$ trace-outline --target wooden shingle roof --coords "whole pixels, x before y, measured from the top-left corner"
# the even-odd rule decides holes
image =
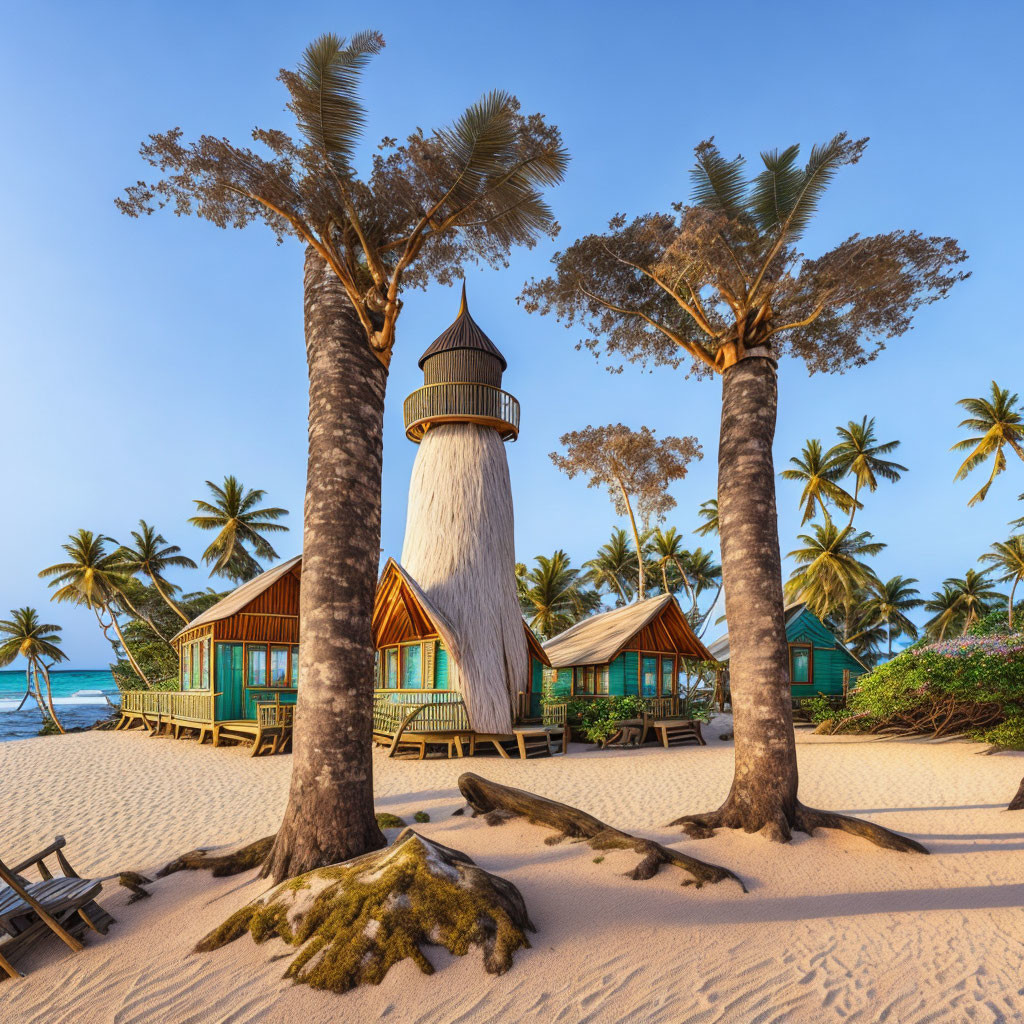
[[[507,362],[499,350],[470,316],[466,299],[465,283],[463,283],[461,303],[459,313],[455,321],[427,348],[418,361],[418,366],[422,369],[426,360],[439,352],[460,349],[470,349],[484,352],[499,360],[503,371],[507,369]]]
[[[665,594],[583,619],[543,645],[551,665],[556,668],[578,665],[604,664],[613,660],[640,633],[657,622],[663,632],[662,646],[657,649],[674,650],[684,656],[705,660],[710,657],[707,650],[694,633],[673,594]]]

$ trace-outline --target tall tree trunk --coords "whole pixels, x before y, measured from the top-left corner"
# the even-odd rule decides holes
[[[107,603],[98,608],[94,606],[94,611],[105,636],[109,639],[107,628],[103,623],[100,613],[100,609],[110,616],[112,626],[118,639],[120,645],[124,651],[127,659],[138,677],[143,682],[147,689],[152,689],[152,685],[134,657],[123,635],[113,608]]]
[[[723,577],[729,633],[731,690],[735,738],[735,777],[723,812],[731,825],[753,832],[765,828],[772,839],[788,838],[796,806],[798,780],[785,629],[772,448],[776,423],[777,401],[776,366],[771,359],[756,357],[742,360],[723,374],[723,401],[720,434],[718,492]]]
[[[165,593],[155,575],[150,575],[151,580],[158,593],[164,601],[183,621],[186,625],[190,620],[174,602],[170,599],[169,595]]]
[[[309,378],[309,437],[300,600],[300,680],[297,700],[291,785],[284,819],[262,872],[277,881],[386,846],[374,816],[372,774],[373,647],[371,625],[379,563],[383,416],[387,370],[373,353],[340,282],[317,254],[307,248],[304,278],[305,335]]]
[[[621,479],[618,480],[619,485],[629,518],[634,539],[638,564],[638,602],[645,599],[645,577],[642,545],[638,529],[627,491]]]
[[[859,819],[806,807],[797,801],[798,780],[779,547],[772,447],[777,415],[777,366],[769,356],[749,355],[724,371],[719,456],[718,498],[723,577],[729,633],[731,701],[734,720],[735,762],[733,784],[725,802],[716,812],[684,816],[674,821],[696,838],[711,835],[716,827],[741,828],[748,832],[760,831],[771,840],[787,842],[794,828],[810,833],[816,828],[834,828],[865,837],[876,844],[900,851],[927,852],[921,844]]]
[[[36,685],[38,691],[38,676],[41,669],[46,688],[46,700],[49,711],[49,716],[60,733],[64,734],[66,731],[58,717],[53,703],[52,690],[48,667],[41,662],[36,665]]]

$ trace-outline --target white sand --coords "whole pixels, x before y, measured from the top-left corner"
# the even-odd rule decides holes
[[[420,1024],[587,1021],[678,1022],[990,1022],[1024,1020],[1024,814],[1003,811],[1024,773],[1024,755],[977,756],[976,744],[828,739],[798,734],[803,798],[808,803],[859,814],[915,836],[933,852],[927,857],[881,851],[864,841],[830,832],[777,847],[756,836],[726,833],[704,842],[683,840],[663,823],[686,810],[711,809],[723,798],[731,778],[732,744],[716,739],[727,718],[709,728],[710,746],[597,753],[575,746],[568,757],[527,763],[493,760],[408,762],[375,757],[378,808],[407,817],[426,809],[433,820],[419,828],[519,885],[539,932],[506,976],[485,975],[478,950],[461,959],[431,949],[436,975],[425,977],[408,961],[393,969],[382,985],[338,996],[282,981],[288,948],[276,940],[259,947],[247,936],[215,954],[189,955],[194,942],[266,886],[251,875],[213,880],[208,873],[180,873],[152,885],[153,898],[131,905],[115,883],[101,897],[118,921],[105,938],[93,936],[76,956],[49,939],[20,961],[26,979],[0,982],[0,1020],[5,1024],[158,1024],[240,1022],[416,1022]],[[187,848],[261,837],[278,825],[286,797],[290,757],[251,759],[242,751],[131,734],[91,733],[0,744],[0,854],[9,863],[48,843],[57,832],[67,835],[70,861],[83,875],[154,869]],[[450,813],[461,805],[454,781],[466,769],[579,805],[606,820],[731,867],[749,882],[748,896],[729,881],[702,889],[680,888],[681,873],[667,870],[645,883],[623,878],[636,856],[613,852],[599,865],[586,845],[544,846],[546,830],[516,822],[497,828]]]

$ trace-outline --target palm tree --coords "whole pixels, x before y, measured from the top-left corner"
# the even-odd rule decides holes
[[[797,563],[785,586],[785,594],[789,600],[803,600],[811,611],[821,619],[852,601],[857,591],[868,587],[876,580],[873,571],[861,559],[877,555],[887,545],[874,541],[870,532],[855,532],[848,526],[841,528],[827,518],[824,524],[812,524],[813,534],[797,536],[804,546],[788,553]]]
[[[521,608],[531,628],[545,638],[549,638],[563,631],[597,608],[600,602],[598,592],[586,588],[586,576],[578,569],[572,567],[570,557],[562,550],[556,550],[552,556],[536,556],[536,567],[528,569],[521,563],[517,565],[517,583]]]
[[[856,510],[862,506],[858,501],[859,491],[864,487],[873,493],[878,487],[878,477],[894,482],[899,481],[902,472],[907,472],[907,467],[881,457],[896,450],[901,442],[897,440],[879,444],[875,435],[875,419],[864,416],[860,423],[849,421],[846,427],[837,427],[838,442],[825,457],[840,466],[844,475],[854,475],[855,487],[849,521],[851,525]]]
[[[1013,606],[1016,587],[1024,578],[1024,535],[1016,535],[1003,542],[994,543],[990,552],[982,554],[979,560],[983,562],[989,562],[997,572],[996,582],[1012,584],[1008,598],[1007,612],[1008,630],[1013,631]]]
[[[929,635],[939,640],[943,639],[948,630],[953,631],[959,626],[963,616],[963,611],[959,601],[959,592],[948,585],[944,585],[941,591],[934,591],[931,598],[924,602],[923,609],[934,614],[924,625]]]
[[[672,593],[681,583],[686,592],[691,603],[696,604],[696,597],[682,562],[691,555],[683,546],[682,537],[673,526],[664,531],[660,527],[655,529],[651,535],[650,550],[655,559],[655,566],[661,573],[664,593]],[[676,572],[673,578],[676,588],[669,586],[669,567],[675,568]]]
[[[134,546],[121,545],[117,553],[126,572],[146,575],[150,580],[164,602],[187,624],[190,619],[172,599],[171,595],[180,588],[165,579],[163,573],[170,568],[198,568],[191,558],[180,554],[181,548],[175,545],[167,545],[166,539],[147,523],[139,519],[139,531],[132,531]]]
[[[117,552],[108,552],[106,548],[107,536],[81,529],[69,536],[69,542],[61,546],[71,560],[40,570],[39,577],[50,579],[49,586],[58,588],[51,596],[51,600],[84,606],[93,610],[102,631],[112,646],[117,646],[108,631],[112,628],[135,673],[147,688],[151,688],[151,683],[139,665],[122,633],[117,615],[117,606],[130,604],[124,594],[131,578],[125,572]],[[104,623],[104,614],[110,619]]]
[[[1008,446],[1024,462],[1024,420],[1018,406],[1019,396],[1001,388],[992,380],[990,398],[963,398],[957,402],[971,414],[958,425],[980,434],[955,443],[950,450],[970,452],[955,474],[954,480],[961,480],[992,456],[993,461],[992,470],[987,481],[969,501],[968,506],[984,500],[995,477],[1005,470],[1007,462],[1004,449]]]
[[[569,161],[558,130],[540,114],[523,114],[515,97],[502,91],[489,92],[448,126],[429,134],[417,129],[401,144],[389,138],[362,175],[355,164],[367,117],[359,92],[362,71],[385,44],[378,32],[362,32],[348,40],[326,33],[307,46],[297,69],[280,73],[298,129],[297,139],[280,130],[254,130],[255,143],[238,146],[215,134],[186,143],[177,129],[151,135],[140,151],[161,177],[131,186],[118,206],[129,216],[148,214],[166,204],[222,227],[244,227],[259,220],[278,237],[297,239],[304,247],[305,348],[309,383],[308,437],[300,615],[300,676],[291,785],[287,807],[264,872],[277,880],[380,848],[387,843],[375,820],[372,787],[373,606],[379,566],[383,419],[387,379],[406,287],[460,276],[468,263],[501,266],[513,248],[556,233],[557,224],[543,194],[563,179]]]
[[[712,534],[717,536],[719,532],[718,509],[718,503],[717,499],[709,499],[701,504],[698,510],[698,517],[705,521],[692,532],[700,536],[705,536]]]
[[[837,172],[859,161],[868,142],[840,134],[813,148],[801,167],[798,146],[761,152],[762,170],[748,176],[742,158],[726,159],[710,138],[697,146],[692,202],[674,202],[668,212],[644,212],[631,220],[619,214],[606,227],[559,249],[552,276],[527,283],[522,294],[527,309],[553,314],[581,331],[587,348],[639,363],[677,367],[683,361],[701,377],[722,376],[717,489],[724,585],[730,601],[730,673],[736,743],[734,781],[724,804],[713,813],[683,816],[678,822],[703,833],[716,827],[744,828],[786,841],[794,828],[839,827],[906,850],[920,847],[871,825],[817,812],[800,804],[784,616],[772,447],[778,412],[778,370],[784,353],[801,358],[810,371],[839,372],[878,353],[883,338],[905,334],[921,305],[942,299],[965,275],[957,266],[968,257],[954,239],[901,229],[869,237],[856,233],[816,258],[808,258],[801,240]]]
[[[722,568],[711,551],[705,551],[701,546],[686,552],[682,562],[682,570],[689,578],[692,583],[695,609],[697,601],[702,593],[713,588],[721,589],[722,575]]]
[[[871,602],[877,582],[870,588],[858,587],[850,598],[824,619],[825,623],[860,660],[871,666],[880,658],[879,649],[886,639],[886,627],[878,618]]]
[[[232,474],[225,477],[221,487],[207,480],[213,501],[193,500],[200,515],[192,516],[187,522],[203,530],[217,530],[217,535],[202,556],[204,563],[213,565],[210,574],[229,578],[238,583],[251,579],[263,572],[263,568],[250,551],[250,546],[257,557],[273,561],[280,557],[262,534],[274,532],[285,532],[290,528],[275,521],[290,513],[285,509],[276,507],[264,508],[256,507],[266,493],[262,489],[248,490]]]
[[[795,468],[782,470],[781,475],[783,479],[803,482],[803,487],[800,502],[803,507],[802,526],[814,518],[816,506],[820,508],[824,516],[828,520],[828,502],[834,503],[839,510],[853,512],[861,505],[838,482],[845,474],[844,467],[831,452],[823,453],[821,440],[809,439],[799,457],[791,457],[789,461]]]
[[[29,606],[11,610],[11,619],[0,621],[0,667],[8,666],[19,656],[26,658],[26,688],[32,690],[44,720],[49,717],[62,735],[65,731],[54,709],[49,669],[55,664],[67,659],[60,647],[60,625],[40,623],[37,611]],[[45,709],[39,680],[40,674],[45,682],[46,704]]]
[[[886,630],[888,656],[891,660],[893,654],[892,645],[893,639],[905,635],[915,641],[919,634],[918,627],[907,617],[907,612],[922,606],[924,602],[918,597],[919,590],[913,586],[918,580],[897,575],[884,582],[878,581],[874,587],[874,592],[867,602],[870,617],[875,621],[884,625]]]
[[[606,586],[616,594],[616,606],[622,606],[631,602],[636,589],[637,560],[625,529],[621,528],[613,528],[609,542],[600,547],[595,557],[583,563],[583,569],[588,573],[588,582],[598,588]]]
[[[962,634],[966,634],[971,625],[990,611],[997,601],[1005,597],[996,591],[986,574],[992,570],[977,571],[969,568],[963,578],[948,578],[943,583],[944,587],[949,587],[956,595],[954,606],[956,610],[962,617]]]
[[[1021,517],[1010,522],[1009,525],[1012,530],[1024,530],[1024,516]],[[1024,502],[1024,493],[1018,495],[1018,501]]]

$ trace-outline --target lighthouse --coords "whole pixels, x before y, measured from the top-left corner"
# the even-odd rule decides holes
[[[509,733],[512,728],[516,693],[526,688],[528,665],[527,642],[516,590],[513,505],[505,442],[515,440],[519,431],[519,402],[501,387],[507,360],[469,314],[464,284],[457,319],[425,350],[418,363],[424,374],[424,385],[408,396],[403,407],[406,436],[418,446],[411,479],[401,564],[458,633],[461,656],[450,667],[449,687],[461,693],[473,729],[479,733]]]

